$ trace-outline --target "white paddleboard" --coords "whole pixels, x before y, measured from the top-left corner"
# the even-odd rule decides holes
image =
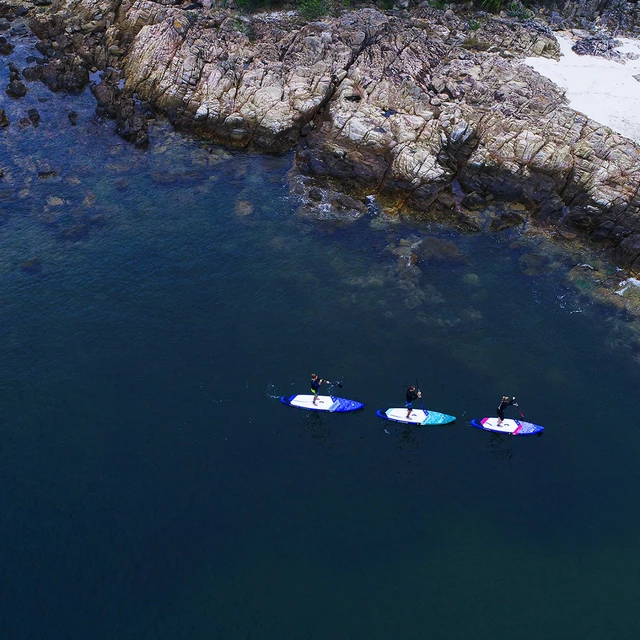
[[[363,408],[364,404],[357,401],[337,397],[318,395],[314,404],[314,396],[311,394],[299,394],[279,399],[283,404],[308,410],[334,412],[338,413],[355,411]]]
[[[497,417],[486,417],[479,420],[475,419],[471,420],[471,425],[484,430],[513,435],[530,435],[542,432],[545,427],[528,422],[512,419],[504,419],[499,426]]]
[[[455,417],[450,415],[428,410],[418,409],[412,409],[408,418],[406,408],[391,408],[384,410],[380,410],[376,413],[379,417],[396,422],[419,425],[431,425],[446,424],[455,421]]]

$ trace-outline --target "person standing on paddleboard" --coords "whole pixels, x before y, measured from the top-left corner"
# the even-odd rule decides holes
[[[413,406],[413,401],[421,398],[421,393],[416,387],[412,385],[407,389],[406,396],[407,419],[411,418],[411,413]]]
[[[504,411],[507,406],[514,406],[518,407],[519,406],[516,401],[516,398],[514,397],[510,399],[508,396],[503,396],[501,401],[497,408],[498,418],[497,425],[500,427],[504,419]]]
[[[323,382],[329,382],[321,378],[315,373],[311,373],[311,391],[314,397],[313,404],[316,405],[317,403],[317,398],[320,386]]]

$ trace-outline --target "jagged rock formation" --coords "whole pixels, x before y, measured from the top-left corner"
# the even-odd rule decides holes
[[[635,0],[630,1],[620,0],[582,0],[578,3],[574,0],[542,0],[539,4],[551,10],[551,23],[559,28],[565,29],[577,27],[583,29],[602,28],[615,35],[627,34],[632,35],[640,33],[640,4]]]
[[[121,119],[120,130],[131,139],[144,145],[144,119],[140,99],[169,115],[176,125],[216,142],[271,151],[297,148],[296,163],[317,198],[327,184],[358,198],[371,193],[388,206],[413,210],[421,215],[446,214],[464,220],[464,208],[452,196],[454,180],[466,194],[463,203],[482,203],[488,197],[523,202],[538,222],[576,231],[609,247],[619,264],[640,269],[640,175],[639,146],[567,107],[561,90],[518,61],[527,55],[558,55],[558,47],[550,29],[541,23],[477,14],[466,17],[429,8],[383,14],[370,8],[307,24],[286,13],[251,16],[179,6],[170,0],[61,1],[32,20],[46,48],[56,42],[69,60],[115,68],[95,93],[102,107]]]

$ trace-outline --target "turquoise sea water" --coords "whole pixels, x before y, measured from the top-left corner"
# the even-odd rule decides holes
[[[638,363],[621,318],[579,296],[564,280],[575,259],[538,240],[507,234],[460,234],[451,229],[384,219],[377,211],[352,224],[300,217],[287,178],[292,158],[231,153],[182,138],[158,123],[148,152],[137,151],[113,135],[113,123],[94,119],[92,97],[54,96],[37,84],[24,101],[4,101],[13,123],[0,134],[1,180],[0,331],[0,625],[3,637],[20,639],[169,638],[636,638],[640,629],[635,611],[640,578],[638,494],[639,481]],[[278,395],[307,392],[310,372],[342,381],[341,394],[367,403],[364,411],[349,415],[313,415],[279,404]],[[377,419],[375,409],[402,404],[406,387],[418,377],[428,408],[459,416],[452,426],[410,429]],[[509,438],[470,428],[468,419],[492,414],[502,393],[515,394],[527,419],[547,426],[543,437]],[[435,248],[415,267],[404,256],[406,247],[426,238]],[[38,129],[16,123],[35,104],[43,118]],[[66,118],[70,108],[79,114],[76,128]]]

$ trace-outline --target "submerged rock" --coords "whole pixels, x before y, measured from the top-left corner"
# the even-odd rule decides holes
[[[22,71],[22,75],[26,81],[35,81],[41,79],[43,67],[38,65],[31,67],[27,67]]]
[[[43,266],[39,258],[35,257],[26,261],[22,263],[20,267],[21,271],[30,275],[37,275],[41,274],[43,270]]]
[[[454,241],[435,237],[425,237],[414,250],[417,257],[421,262],[448,262],[461,263],[465,261],[459,248]]]
[[[234,209],[237,216],[244,217],[249,215],[253,213],[254,207],[252,203],[246,200],[237,200]]]
[[[33,126],[37,128],[40,122],[40,115],[37,109],[33,108],[28,110],[28,117]]]
[[[13,50],[13,45],[8,41],[6,37],[0,35],[0,55],[9,55]]]
[[[520,257],[519,262],[523,273],[532,276],[542,275],[550,273],[553,269],[548,257],[537,253],[529,253],[531,254],[526,254]]]
[[[27,94],[27,89],[23,82],[16,80],[12,80],[7,86],[5,90],[8,96],[14,98],[18,98],[22,97]]]

